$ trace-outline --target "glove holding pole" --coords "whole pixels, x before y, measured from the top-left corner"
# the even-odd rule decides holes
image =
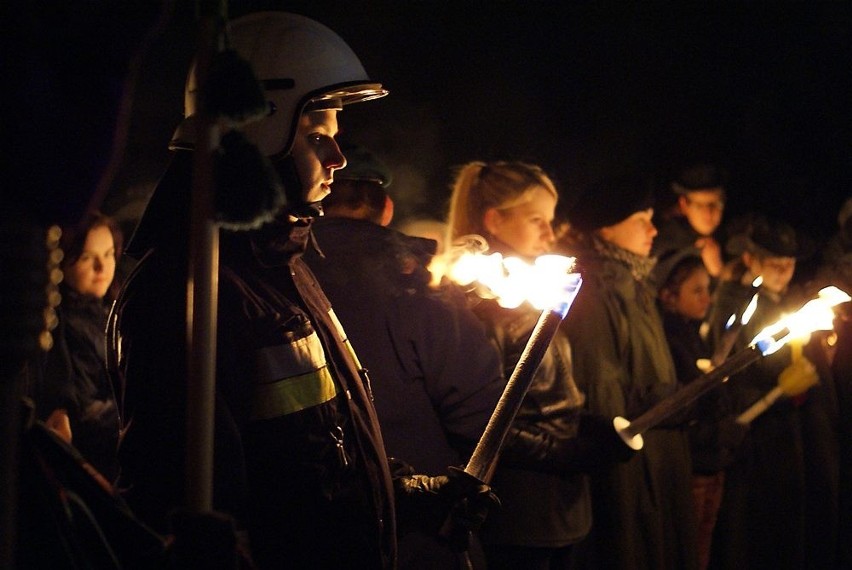
[[[742,425],[748,425],[760,415],[771,407],[781,396],[793,397],[801,395],[818,383],[819,377],[815,367],[808,359],[801,354],[802,341],[795,340],[790,343],[792,354],[792,363],[782,371],[778,378],[778,385],[768,392],[737,417],[736,422]]]

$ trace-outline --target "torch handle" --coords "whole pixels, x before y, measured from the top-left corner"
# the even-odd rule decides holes
[[[761,358],[762,354],[752,345],[738,352],[718,367],[706,374],[701,376],[659,402],[619,431],[622,437],[631,438],[641,434],[654,427],[672,415],[679,411],[716,386],[721,384],[731,375],[745,368]]]
[[[711,364],[715,367],[717,367],[724,363],[731,351],[742,328],[742,323],[736,322],[723,332],[721,336],[717,347],[711,358]]]
[[[464,470],[468,474],[486,483],[490,481],[503,442],[534,377],[536,371],[563,318],[562,313],[555,311],[543,311],[522,354],[486,427]]]
[[[780,386],[776,386],[753,404],[736,418],[736,423],[743,425],[748,425],[756,418],[772,406],[784,393]]]

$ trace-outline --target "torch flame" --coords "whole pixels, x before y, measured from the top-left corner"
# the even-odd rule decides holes
[[[526,301],[539,310],[554,309],[563,312],[567,311],[582,282],[580,275],[572,272],[576,258],[557,255],[541,255],[532,264],[515,257],[504,257],[498,252],[487,254],[477,251],[465,251],[459,255],[452,256],[442,261],[447,264],[443,269],[445,276],[462,286],[475,285],[477,293],[484,297],[495,298],[503,308],[516,308]],[[430,270],[435,271],[435,267],[431,265]]]
[[[756,346],[764,356],[774,353],[793,339],[801,339],[818,330],[829,330],[833,328],[834,315],[833,306],[852,300],[848,294],[834,286],[830,286],[819,291],[817,298],[809,301],[799,310],[792,314],[783,316],[779,321],[765,328],[752,340],[751,345]]]

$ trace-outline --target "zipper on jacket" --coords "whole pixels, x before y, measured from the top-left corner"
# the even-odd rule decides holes
[[[341,467],[345,468],[349,466],[349,459],[344,447],[344,437],[343,430],[338,424],[331,430],[330,434],[335,443],[337,449],[338,459]]]

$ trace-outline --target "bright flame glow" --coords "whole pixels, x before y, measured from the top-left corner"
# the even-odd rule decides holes
[[[848,294],[836,287],[832,286],[820,290],[817,298],[809,301],[799,310],[792,314],[783,316],[780,320],[762,330],[754,339],[751,344],[757,347],[764,356],[774,353],[793,339],[801,339],[818,330],[833,330],[834,313],[833,306],[852,300]],[[779,338],[775,337],[786,330],[786,334]]]
[[[507,308],[516,308],[526,301],[539,310],[550,309],[566,312],[577,293],[582,282],[580,274],[571,273],[576,258],[557,255],[544,255],[536,258],[532,264],[515,257],[504,258],[501,253],[484,254],[480,252],[465,251],[449,261],[443,269],[445,276],[462,286],[475,285],[478,295],[489,298],[495,298],[500,305]]]

